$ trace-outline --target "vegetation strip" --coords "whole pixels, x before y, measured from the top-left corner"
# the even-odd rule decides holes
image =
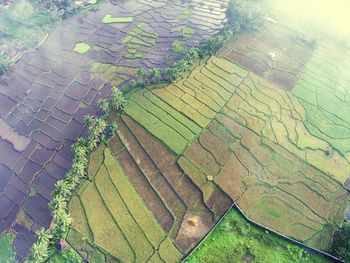
[[[222,247],[218,243],[223,237],[220,232],[219,236],[213,234],[216,232],[225,231],[224,235],[231,235],[232,230],[225,230],[232,227],[238,227],[237,234],[250,239],[252,234],[253,239],[256,239],[255,235],[258,234],[258,243],[264,242],[264,245],[270,246],[271,242],[274,237],[269,238],[269,240],[262,241],[263,237],[260,235],[264,235],[263,231],[270,235],[273,234],[279,239],[287,241],[294,245],[287,244],[287,249],[284,253],[286,258],[291,262],[308,262],[311,255],[313,262],[329,262],[325,259],[331,259],[336,261],[340,261],[339,259],[329,254],[307,246],[303,244],[278,233],[255,222],[245,215],[243,211],[236,205],[232,205],[232,206],[221,219],[191,252],[186,257],[182,262],[206,262],[201,260],[201,255],[198,259],[195,255],[201,253],[200,249],[204,249],[213,257],[211,262],[221,262],[222,258],[215,253],[217,251],[221,253],[228,249],[229,253],[225,255],[230,257],[225,259],[231,262],[241,262],[242,258],[245,254],[232,254],[232,252],[238,252],[237,249],[241,248],[246,249],[246,253],[250,254],[256,260],[262,260],[262,258],[272,256],[273,260],[280,261],[283,259],[277,259],[269,253],[266,255],[262,254],[259,258],[254,255],[254,251],[259,253],[259,250],[255,250],[256,243],[251,241],[247,244],[232,242],[229,238]],[[244,225],[236,224],[232,225],[228,222],[229,218],[236,218],[240,220],[245,220],[248,222],[240,222]],[[228,247],[228,244],[235,244],[237,247]],[[212,249],[209,244],[215,242]],[[323,259],[316,255],[320,255],[326,257]],[[250,231],[249,236],[246,236],[247,231]],[[208,260],[207,255],[204,260]],[[283,252],[275,252],[278,254]],[[247,223],[253,226],[246,225]],[[307,254],[311,251],[312,254]],[[306,254],[308,257],[304,258]],[[266,249],[262,252],[265,253]],[[298,246],[299,248],[293,246]]]
[[[112,17],[112,15],[111,14],[107,14],[103,19],[103,23],[107,24],[116,23],[131,23],[133,21],[133,17]]]
[[[37,232],[37,240],[33,245],[27,261],[36,263],[45,261],[49,255],[49,252],[56,244],[60,240],[66,237],[72,222],[72,220],[68,212],[68,203],[71,198],[72,194],[80,184],[86,175],[86,173],[88,162],[87,158],[88,154],[92,152],[100,142],[104,141],[106,136],[106,129],[108,128],[111,133],[114,133],[116,127],[114,123],[108,125],[108,118],[111,112],[115,114],[123,110],[125,103],[125,99],[121,91],[113,86],[109,101],[103,100],[99,100],[100,107],[104,114],[99,117],[86,116],[85,120],[88,127],[88,135],[86,139],[80,138],[77,141],[72,147],[74,154],[72,168],[67,174],[65,179],[57,182],[55,191],[52,200],[49,205],[53,215],[53,221],[49,229],[42,229]]]

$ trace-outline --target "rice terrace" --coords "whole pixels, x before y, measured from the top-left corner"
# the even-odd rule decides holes
[[[72,262],[166,262],[211,263],[350,262],[350,34],[345,27],[341,9],[350,10],[350,4],[337,0],[316,10],[309,2],[280,0],[231,0],[0,0],[0,262]],[[317,23],[329,18],[328,28]]]

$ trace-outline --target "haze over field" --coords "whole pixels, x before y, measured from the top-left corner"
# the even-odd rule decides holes
[[[308,34],[316,34],[316,37],[334,37],[338,40],[343,41],[349,45],[350,43],[350,17],[349,13],[350,9],[350,1],[346,0],[335,0],[331,1],[327,0],[267,0],[268,4],[263,6],[278,12],[278,16],[284,19],[294,27]]]

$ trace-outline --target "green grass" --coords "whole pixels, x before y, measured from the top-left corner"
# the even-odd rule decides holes
[[[171,127],[184,137],[185,137],[186,140],[191,141],[195,138],[195,134],[192,132],[185,126],[176,119],[170,115],[156,104],[154,104],[145,98],[142,93],[138,93],[133,96],[133,101],[146,110],[151,114],[152,114],[158,118],[170,127]]]
[[[53,256],[48,260],[48,263],[79,263],[83,262],[83,260],[79,254],[71,247],[69,245],[69,247],[62,251],[60,251]]]
[[[106,206],[110,212],[112,216],[122,230],[127,240],[129,240],[130,245],[135,253],[136,259],[139,262],[146,262],[149,257],[153,254],[153,250],[152,246],[148,241],[145,235],[140,227],[136,222],[131,214],[129,213],[128,208],[124,203],[123,200],[118,192],[114,187],[109,175],[107,171],[103,166],[100,170],[99,174],[96,178],[96,186]]]
[[[85,43],[77,43],[73,49],[76,52],[80,54],[84,54],[85,53],[91,49],[90,45],[89,45]]]
[[[176,54],[181,53],[183,53],[185,49],[185,41],[179,40],[177,40],[173,42],[171,47],[171,51]]]
[[[141,198],[137,192],[124,173],[120,165],[112,155],[109,149],[107,147],[105,150],[105,165],[110,176],[113,184],[119,193],[121,197],[124,201],[129,211],[134,217],[138,224],[144,232],[151,243],[153,245],[156,247],[164,238],[165,234],[151,212],[147,209]]]
[[[190,38],[194,36],[196,31],[196,30],[190,27],[186,26],[185,25],[182,29],[183,36],[186,38]]]
[[[15,260],[15,253],[12,247],[12,246],[14,239],[14,235],[11,233],[7,233],[0,236],[0,262],[7,263],[17,262]]]
[[[161,121],[156,117],[154,115],[150,114],[144,109],[134,102],[130,101],[125,108],[125,112],[144,127],[151,133],[156,137],[166,144],[171,150],[178,154],[179,154],[186,148],[187,142],[185,138],[180,135],[177,131],[172,129]]]
[[[28,193],[29,197],[35,197],[37,194],[37,192],[35,188],[34,187],[33,185],[32,187],[30,187],[29,191],[29,195]]]
[[[131,23],[133,21],[133,17],[112,17],[112,15],[111,14],[107,14],[103,19],[103,23],[107,24],[114,23]]]
[[[237,262],[241,263],[243,258],[249,258],[254,259],[250,262],[262,263],[277,262],[290,263],[301,262],[325,263],[330,261],[322,257],[310,253],[291,243],[286,240],[281,238],[276,235],[251,224],[235,209],[232,209],[214,231],[208,237],[185,262],[190,263],[210,262],[213,263],[217,262],[220,263],[228,262],[233,263]]]

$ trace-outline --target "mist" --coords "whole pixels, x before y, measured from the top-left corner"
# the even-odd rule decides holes
[[[350,0],[266,0],[264,6],[264,7],[272,12],[278,19],[282,19],[289,26],[301,32],[318,39],[326,40],[330,38],[349,46],[350,44]]]

